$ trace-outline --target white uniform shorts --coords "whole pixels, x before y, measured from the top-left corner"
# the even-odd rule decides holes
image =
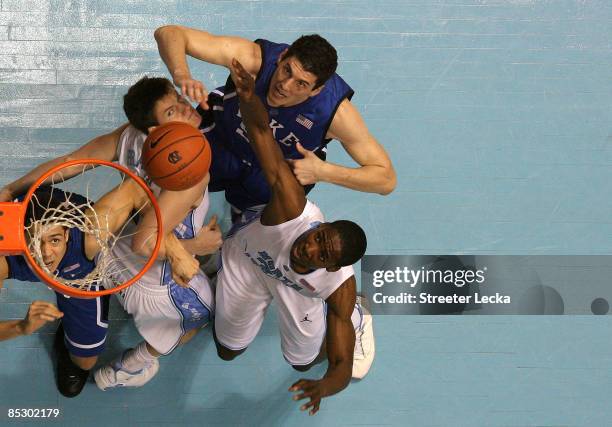
[[[215,334],[220,344],[232,350],[241,350],[246,348],[255,338],[263,322],[266,310],[273,298],[277,302],[282,354],[291,365],[308,365],[318,356],[326,333],[326,304],[322,299],[306,297],[278,281],[267,276],[253,266],[247,258],[232,259],[231,266],[225,266],[219,271],[216,288]]]
[[[183,288],[173,282],[167,285],[150,286],[137,282],[116,295],[121,304],[127,312],[133,316],[137,330],[148,343],[161,354],[168,354],[178,345],[181,338],[192,329],[204,327],[212,318],[214,311],[214,291],[207,277],[201,271],[189,282],[189,288]]]

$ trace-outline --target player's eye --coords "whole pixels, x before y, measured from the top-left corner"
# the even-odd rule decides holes
[[[174,109],[172,109],[168,111],[167,116],[170,117],[174,114]]]

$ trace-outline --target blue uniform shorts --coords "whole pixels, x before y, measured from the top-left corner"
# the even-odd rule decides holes
[[[83,299],[72,297],[68,297],[56,292],[57,305],[60,311],[64,313],[62,320],[65,344],[70,354],[80,357],[86,357],[97,356],[104,350],[108,326],[108,317],[110,296],[108,295],[92,299]]]

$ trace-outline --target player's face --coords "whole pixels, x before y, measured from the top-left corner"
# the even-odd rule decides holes
[[[299,104],[311,97],[316,95],[322,90],[323,86],[318,87],[314,89],[317,79],[314,74],[304,70],[302,65],[298,59],[294,57],[284,58],[282,54],[279,59],[277,68],[272,77],[268,91],[267,98],[268,104],[273,107],[287,107]]]
[[[341,240],[336,230],[330,224],[323,224],[318,227],[308,231],[299,236],[293,244],[290,251],[290,258],[292,265],[300,270],[312,270],[321,268],[325,268],[329,271],[334,271],[338,270],[339,260],[341,256]]]
[[[159,125],[174,121],[186,123],[198,128],[202,120],[201,116],[197,112],[186,99],[173,90],[155,103],[154,110],[154,116]],[[152,127],[148,129],[150,133],[155,127]]]
[[[59,225],[49,229],[48,231],[42,234],[41,241],[41,248],[42,258],[45,265],[50,272],[54,272],[58,267],[67,250],[68,236],[68,229]]]

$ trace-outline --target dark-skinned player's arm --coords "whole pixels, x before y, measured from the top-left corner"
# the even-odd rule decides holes
[[[51,303],[44,301],[33,301],[30,306],[27,314],[25,318],[21,320],[12,320],[0,321],[0,341],[9,339],[24,335],[30,335],[48,322],[53,321],[63,316],[63,313],[58,310],[56,306]],[[3,285],[3,281],[9,277],[9,267],[5,257],[0,255],[0,289]]]
[[[269,126],[269,116],[263,104],[255,92],[255,82],[253,78],[235,58],[230,65],[230,70],[240,101],[240,109],[251,145],[260,163],[266,179],[271,189],[271,198],[263,212],[261,221],[265,225],[275,225],[284,223],[300,216],[306,204],[306,198],[304,190],[295,177],[284,157],[280,148],[274,139],[272,132]]]
[[[310,399],[299,408],[303,411],[309,410],[309,415],[314,415],[320,408],[321,398],[335,394],[347,387],[351,380],[354,348],[355,344],[355,333],[351,318],[356,300],[356,286],[355,277],[351,276],[333,293],[326,300],[328,305],[327,316],[326,344],[328,363],[328,369],[323,378],[319,380],[300,379],[291,386],[289,391],[296,392],[293,400]]]
[[[262,223],[266,225],[276,225],[298,217],[303,211],[306,201],[304,190],[293,174],[274,138],[268,125],[269,117],[261,101],[254,92],[254,80],[244,69],[239,62],[233,59],[230,69],[240,100],[240,110],[251,142],[271,189],[271,198],[262,215]],[[302,406],[302,410],[310,409],[309,413],[313,415],[319,410],[321,398],[335,394],[347,386],[351,378],[353,354],[355,338],[351,317],[356,297],[355,278],[351,277],[344,283],[326,300],[328,304],[327,331],[327,346],[328,370],[321,380],[310,380],[302,379],[290,386],[290,391],[298,392],[294,399],[310,398],[309,402]]]

